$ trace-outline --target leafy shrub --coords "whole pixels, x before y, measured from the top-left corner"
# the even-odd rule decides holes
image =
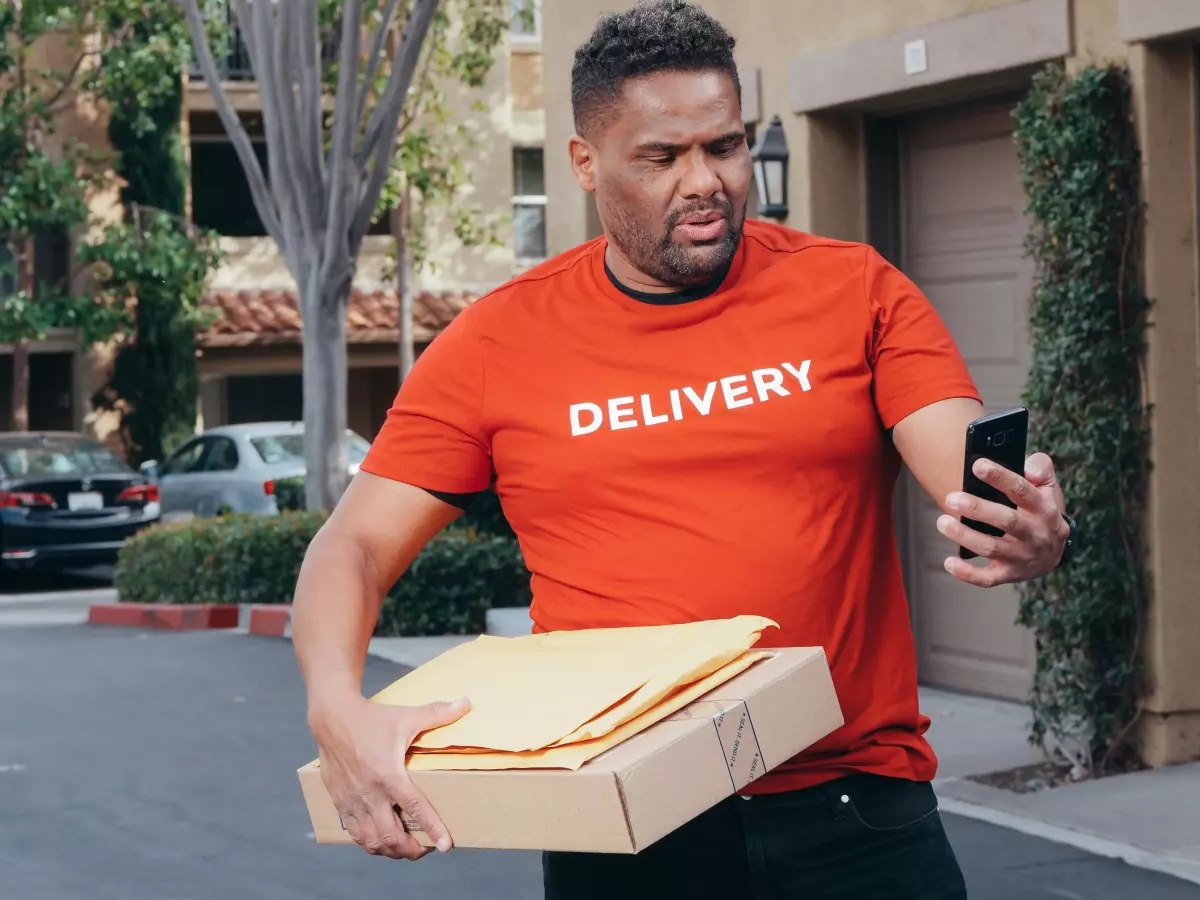
[[[306,509],[305,488],[305,480],[303,476],[290,477],[292,478],[279,479],[275,481],[275,495],[277,506],[280,511],[302,511]]]
[[[1148,411],[1143,404],[1140,373],[1145,344],[1145,314],[1149,304],[1142,292],[1138,246],[1141,236],[1140,164],[1128,74],[1123,68],[1086,68],[1070,79],[1059,66],[1041,73],[1016,113],[1016,139],[1031,221],[1028,244],[1037,272],[1030,325],[1033,338],[1033,361],[1025,398],[1031,413],[1031,443],[1053,456],[1070,513],[1077,519],[1080,551],[1069,565],[1022,587],[1020,621],[1034,630],[1036,638],[1033,739],[1069,758],[1079,770],[1095,775],[1137,763],[1132,741],[1143,685],[1140,661],[1142,627],[1147,594],[1144,519],[1149,462]]]
[[[326,513],[289,511],[277,516],[232,515],[154,527],[138,534],[121,550],[116,573],[116,586],[123,601],[150,603],[240,603],[269,604],[290,602],[306,548],[325,520]],[[427,635],[481,632],[489,607],[527,605],[530,599],[529,576],[515,540],[466,529],[450,529],[433,538],[386,596],[375,633],[379,635]]]

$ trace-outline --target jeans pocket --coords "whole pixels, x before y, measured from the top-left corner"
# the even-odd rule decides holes
[[[845,795],[851,818],[868,830],[874,832],[895,832],[913,828],[938,817],[939,810],[936,797],[929,783],[898,781],[884,791],[856,792],[852,790]]]

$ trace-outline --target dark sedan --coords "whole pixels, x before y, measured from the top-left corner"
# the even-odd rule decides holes
[[[129,537],[160,518],[159,489],[96,440],[75,433],[0,433],[0,569],[20,567],[70,567],[112,562]]]

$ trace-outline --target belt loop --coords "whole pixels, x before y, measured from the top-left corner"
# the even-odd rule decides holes
[[[844,783],[845,779],[838,778],[826,785],[827,798],[833,820],[838,821],[847,817],[851,799],[848,792],[848,788]]]

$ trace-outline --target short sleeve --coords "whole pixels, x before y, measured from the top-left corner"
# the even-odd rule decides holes
[[[979,399],[979,394],[966,365],[945,324],[929,300],[912,281],[871,248],[867,248],[864,277],[866,297],[874,328],[870,350],[875,405],[885,429],[890,429],[907,416],[932,403],[951,398]]]
[[[475,329],[471,307],[459,314],[443,332],[436,337],[419,357],[400,389],[382,427],[361,466],[362,471],[432,491],[464,494],[488,489],[492,479],[490,440],[483,426],[484,368],[481,343]]]

